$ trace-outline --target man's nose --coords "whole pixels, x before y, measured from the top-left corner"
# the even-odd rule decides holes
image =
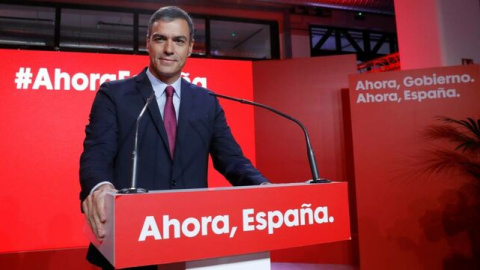
[[[172,54],[173,52],[173,41],[171,40],[167,40],[165,44],[164,51],[167,54]]]

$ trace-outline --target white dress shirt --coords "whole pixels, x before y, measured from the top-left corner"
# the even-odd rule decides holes
[[[166,101],[166,97],[165,88],[169,85],[156,78],[147,68],[146,74],[150,81],[155,93],[156,98],[161,115],[163,120],[164,114],[164,109]],[[175,110],[177,122],[178,122],[181,94],[181,77],[171,85],[175,90],[173,97],[173,103]]]

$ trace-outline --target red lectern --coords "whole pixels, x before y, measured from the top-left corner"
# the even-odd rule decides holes
[[[193,261],[230,256],[266,252],[273,250],[304,246],[350,239],[350,223],[349,219],[347,182],[336,182],[325,184],[287,184],[224,188],[157,191],[141,194],[107,194],[107,219],[105,241],[98,243],[89,229],[89,238],[109,261],[117,268]]]

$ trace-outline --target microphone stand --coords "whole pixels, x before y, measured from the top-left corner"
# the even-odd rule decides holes
[[[304,133],[307,147],[307,153],[310,167],[312,175],[312,179],[306,182],[311,183],[329,183],[332,181],[319,177],[319,176],[313,149],[310,142],[309,136],[307,130],[301,122],[296,119],[273,108],[265,105],[247,100],[223,95],[214,93],[213,92],[209,92],[210,95],[221,98],[231,100],[242,103],[263,108],[290,120],[298,124],[302,129]]]
[[[138,188],[136,187],[137,181],[137,163],[138,157],[137,159],[138,145],[138,137],[139,127],[140,121],[144,114],[148,106],[151,102],[155,96],[155,92],[153,92],[147,99],[146,103],[140,113],[136,121],[136,125],[134,141],[134,145],[132,155],[132,170],[131,187],[122,189],[117,193],[123,194],[127,194],[146,193],[149,191],[143,188]]]

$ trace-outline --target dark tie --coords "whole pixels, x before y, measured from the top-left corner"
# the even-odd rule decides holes
[[[173,87],[171,86],[167,86],[165,90],[166,97],[166,101],[164,109],[164,124],[166,131],[168,139],[170,151],[170,155],[173,160],[173,158],[175,143],[177,125],[175,109],[173,103],[173,95],[175,91]]]

